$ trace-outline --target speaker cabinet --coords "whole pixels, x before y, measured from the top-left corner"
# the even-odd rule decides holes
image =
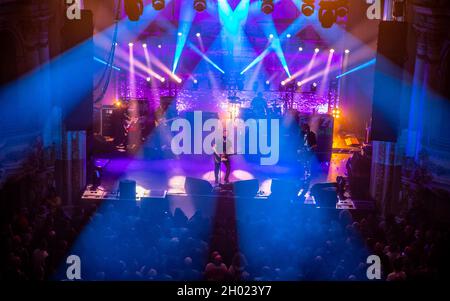
[[[213,189],[212,185],[207,181],[206,180],[189,177],[186,177],[185,184],[185,189],[186,193],[194,195],[208,195],[212,193]]]
[[[92,38],[94,29],[92,12],[88,10],[82,10],[80,19],[69,20],[67,19],[61,31],[62,48],[63,54],[57,61],[58,67],[55,76],[58,82],[60,103],[63,111],[66,126],[66,130],[73,131],[92,130],[93,126],[93,97],[94,51]]]
[[[336,203],[338,202],[337,189],[337,183],[333,182],[334,183],[318,183],[313,185],[310,190],[311,194],[314,198],[318,207],[332,208],[336,208]]]
[[[407,48],[406,50],[407,34],[407,23],[402,22],[382,21],[379,26],[379,31],[377,51],[377,56],[375,72],[372,114],[371,139],[377,141],[395,142],[397,139],[400,106],[400,102],[404,64],[406,60]]]
[[[121,180],[119,184],[119,198],[122,199],[127,199],[131,200],[132,199],[136,199],[136,181],[130,180]]]
[[[253,179],[249,180],[235,181],[232,186],[233,187],[233,191],[235,196],[246,197],[255,197],[259,189],[259,183],[257,179]]]

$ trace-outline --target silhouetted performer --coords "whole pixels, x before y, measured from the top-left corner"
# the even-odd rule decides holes
[[[267,104],[263,96],[262,92],[260,92],[256,95],[258,96],[254,98],[251,103],[251,107],[253,112],[256,116],[266,116],[268,111]]]
[[[310,130],[310,126],[308,124],[304,124],[302,125],[303,145],[305,149],[305,150],[311,153],[313,153],[316,151],[317,147],[317,145],[316,134]]]
[[[304,164],[305,167],[307,172],[306,173],[310,175],[306,177],[311,177],[314,170],[313,166],[314,162],[315,154],[317,148],[317,144],[316,137],[315,133],[311,131],[309,125],[307,124],[302,124],[302,129],[301,133],[303,137],[303,142],[302,149]]]
[[[217,148],[217,144],[214,145],[214,163],[215,167],[214,171],[215,179],[215,184],[219,184],[219,175],[221,164],[222,163],[224,164],[226,169],[224,181],[225,183],[229,183],[229,176],[231,171],[230,156],[232,153],[232,144],[230,140],[226,138],[226,131],[224,131],[223,140],[223,150],[220,152]]]

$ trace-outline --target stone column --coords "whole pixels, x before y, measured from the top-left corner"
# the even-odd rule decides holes
[[[429,129],[427,129],[433,117],[431,114],[433,109],[432,98],[432,93],[439,91],[439,70],[441,55],[450,23],[448,19],[450,6],[447,1],[415,0],[413,4],[414,13],[413,24],[417,40],[417,46],[416,59],[409,112],[408,135],[406,150],[405,155],[417,162],[419,161],[419,156],[423,148],[427,144]]]
[[[401,177],[401,162],[396,143],[380,141],[372,141],[372,159],[370,181],[370,197],[376,201],[377,207],[383,216],[398,213],[400,206],[398,203]]]

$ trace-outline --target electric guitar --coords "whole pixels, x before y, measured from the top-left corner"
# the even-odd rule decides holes
[[[235,153],[231,154],[225,154],[227,153],[219,154],[218,154],[215,152],[213,153],[214,157],[216,163],[223,162],[228,162],[230,159],[230,157],[236,155]]]

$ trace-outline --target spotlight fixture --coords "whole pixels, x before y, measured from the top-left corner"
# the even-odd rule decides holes
[[[335,51],[332,47],[329,51],[330,53],[334,53]]]
[[[160,81],[164,83],[166,80],[164,77],[161,77]]]
[[[197,32],[196,35],[198,37],[202,36],[201,35],[200,32]]]
[[[349,5],[348,0],[337,0],[335,6],[336,4],[336,13],[338,17],[345,17],[348,13],[349,9]]]
[[[311,92],[316,92],[317,88],[317,85],[319,85],[315,82],[312,83],[310,88]]]
[[[129,47],[133,47],[135,45],[131,42],[129,43],[128,44]]]
[[[283,86],[285,86],[286,82],[284,81],[282,81],[281,84]]]
[[[332,116],[337,119],[339,119],[339,118],[341,114],[341,110],[338,108],[334,108],[332,111]]]
[[[315,48],[314,52],[317,53],[320,51],[319,48]]]
[[[207,5],[206,0],[194,0],[194,9],[198,12],[200,12],[204,11],[207,7]]]
[[[345,49],[344,53],[345,51],[345,54],[349,54],[350,52],[350,50],[349,49]]]
[[[318,15],[318,18],[323,28],[331,28],[335,22],[336,22],[337,18],[335,10],[336,6],[336,2],[332,1],[327,1],[323,0],[319,3],[320,7]]]
[[[165,0],[152,0],[152,5],[155,10],[162,10],[165,6]]]
[[[299,47],[298,49],[300,52],[303,51],[303,47]]]
[[[270,81],[268,80],[266,80],[265,84],[268,85],[270,84]]]
[[[320,6],[319,12],[318,14],[318,18],[323,28],[328,28],[332,27],[335,22],[336,22],[338,17],[342,18],[348,15],[349,9],[349,5],[348,0],[321,0],[319,4]]]
[[[269,14],[273,12],[274,8],[274,5],[273,0],[263,0],[262,3],[261,9],[265,14]]]
[[[302,82],[300,81],[298,81],[297,84],[298,87],[301,87],[302,86]]]
[[[159,43],[157,47],[160,49],[162,48],[162,45],[160,44]]]
[[[147,44],[145,43],[141,46],[143,46],[143,48],[147,48]]]
[[[314,12],[315,4],[315,0],[303,0],[303,3],[301,7],[302,14],[306,16],[307,17],[311,16]]]
[[[180,36],[184,35],[180,32],[178,32],[178,36],[182,37]]]
[[[273,39],[274,37],[273,33],[272,35],[271,33],[269,36],[270,39]]]
[[[144,7],[143,0],[125,0],[124,3],[125,11],[130,21],[138,21],[143,13]]]
[[[115,102],[114,100],[114,106],[118,108],[119,108],[123,105],[122,104],[120,100],[116,100]]]
[[[194,90],[198,90],[199,84],[198,80],[196,79],[194,79],[193,82],[193,88]]]
[[[150,76],[149,78],[148,76],[146,79],[147,82],[150,82],[151,80]]]
[[[287,38],[291,38],[291,34],[287,34],[286,36]]]

